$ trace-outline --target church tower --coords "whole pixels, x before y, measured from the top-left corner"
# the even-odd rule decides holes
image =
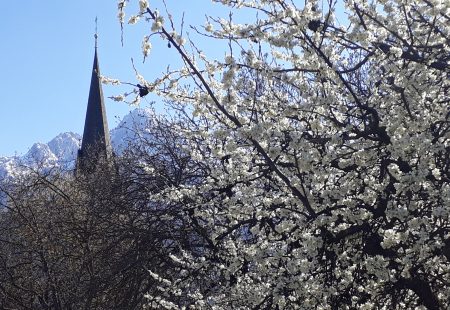
[[[88,173],[94,170],[98,163],[103,161],[106,162],[112,160],[112,150],[109,133],[103,94],[100,76],[100,72],[97,51],[97,35],[95,35],[95,50],[93,66],[87,107],[84,130],[81,148],[78,152],[77,165],[77,173],[80,172]]]

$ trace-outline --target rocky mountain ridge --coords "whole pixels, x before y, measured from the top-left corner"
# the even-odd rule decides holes
[[[26,154],[7,157],[0,157],[0,180],[12,177],[27,168],[40,167],[49,167],[60,166],[71,170],[75,165],[78,150],[81,146],[82,136],[76,133],[70,132],[65,132],[58,135],[47,143],[38,142],[32,145]],[[139,108],[132,111],[122,119],[116,128],[110,130],[112,148],[116,154],[122,153],[129,144],[137,139],[139,135],[145,134],[145,128],[149,123],[150,119],[153,115],[152,111],[148,109]]]

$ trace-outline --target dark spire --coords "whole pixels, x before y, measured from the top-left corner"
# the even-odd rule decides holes
[[[96,16],[95,21],[95,36],[94,34],[95,42],[95,50],[97,51],[98,34],[97,29],[97,22],[98,20]]]
[[[78,158],[77,169],[86,170],[92,170],[98,162],[100,160],[109,161],[112,157],[112,151],[104,101],[100,77],[100,73],[97,52],[97,32],[95,35],[95,51],[88,102],[83,136],[81,148],[79,151]]]

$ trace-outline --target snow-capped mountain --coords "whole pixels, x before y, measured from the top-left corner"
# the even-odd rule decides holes
[[[60,134],[49,142],[45,144],[43,143],[35,143],[23,157],[24,163],[29,164],[34,163],[46,166],[57,164],[69,163],[76,158],[77,151],[81,144],[81,136],[75,133],[69,132]]]
[[[65,168],[70,169],[74,167],[78,150],[81,146],[81,135],[70,132],[66,132],[60,134],[47,143],[35,143],[24,156],[0,157],[0,180],[11,177],[22,171],[24,167],[46,167],[61,166]],[[145,129],[154,113],[148,109],[135,109],[123,118],[117,127],[110,131],[112,148],[116,154],[121,154],[127,146],[145,133]]]
[[[145,128],[148,126],[151,119],[154,115],[152,110],[146,109],[135,109],[127,115],[122,119],[118,126],[110,131],[111,141],[112,146],[115,153],[120,155],[127,147],[131,143],[132,143],[145,135],[149,135]]]
[[[64,133],[60,134],[48,143],[49,150],[55,155],[57,159],[74,159],[80,146],[81,137],[80,135],[68,132],[69,133]]]
[[[77,151],[81,144],[81,136],[75,133],[68,132],[66,133],[62,133],[47,143],[40,143],[40,142],[33,144],[26,154],[22,156],[6,157],[0,157],[0,180],[14,176],[24,171],[26,167],[35,168],[45,168],[55,166],[62,166],[68,168],[73,167],[76,157]]]
[[[12,157],[0,157],[0,180],[2,180],[7,177],[9,176],[13,176],[15,171],[18,169],[19,163],[21,159],[20,157],[16,156]]]

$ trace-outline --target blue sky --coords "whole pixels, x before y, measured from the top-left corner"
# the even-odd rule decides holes
[[[152,42],[154,48],[150,57],[143,65],[140,48],[142,37],[147,29],[141,25],[125,27],[123,48],[120,41],[121,34],[117,16],[117,0],[81,0],[71,1],[49,0],[42,1],[30,0],[28,1],[3,1],[2,6],[2,17],[0,21],[1,50],[0,67],[0,156],[8,156],[25,153],[35,142],[48,142],[59,133],[69,131],[81,133],[83,128],[94,52],[94,43],[95,17],[98,16],[99,48],[99,58],[101,73],[106,76],[118,78],[124,81],[136,82],[130,60],[133,56],[139,69],[148,79],[162,72],[169,63],[178,61],[174,49],[169,49],[160,41]],[[179,20],[180,12],[185,12],[186,23],[203,24],[205,13],[223,13],[219,6],[211,6],[207,0],[197,0],[181,1],[168,1],[169,8]],[[110,129],[115,127],[121,117],[134,108],[125,104],[114,102],[106,97],[121,93],[121,90],[111,86],[103,86]],[[130,4],[127,8],[128,16],[138,9]],[[162,11],[161,0],[149,1]]]
[[[119,79],[125,82],[136,83],[131,61],[132,56],[139,72],[150,80],[163,73],[169,63],[173,69],[179,64],[179,57],[174,49],[168,49],[166,43],[154,36],[151,40],[153,47],[149,58],[142,64],[141,44],[143,36],[149,33],[151,24],[143,22],[133,25],[127,25],[124,29],[124,46],[121,45],[121,34],[120,25],[117,19],[117,0],[80,0],[72,1],[50,0],[29,0],[27,1],[3,1],[1,6],[0,33],[1,42],[0,57],[0,156],[11,156],[15,154],[23,154],[36,142],[48,142],[60,133],[69,131],[81,134],[83,130],[94,52],[95,17],[98,16],[98,29],[99,35],[98,50],[101,73],[106,76]],[[207,15],[228,18],[228,10],[221,5],[212,4],[210,0],[167,0],[168,8],[174,19],[178,30],[184,11],[185,25],[184,33],[189,32],[198,47],[204,50],[208,57],[221,58],[226,54],[226,46],[197,37],[188,25],[204,25]],[[132,89],[103,85],[110,130],[114,128],[122,117],[134,108],[122,103],[115,102],[106,97],[119,94]],[[126,11],[127,15],[126,20],[138,11],[138,0],[132,0]],[[240,10],[237,16],[242,23],[254,18],[255,14]],[[161,107],[163,103],[154,96],[147,96],[142,102],[143,107],[152,99]],[[164,11],[161,0],[150,0],[152,7]]]

